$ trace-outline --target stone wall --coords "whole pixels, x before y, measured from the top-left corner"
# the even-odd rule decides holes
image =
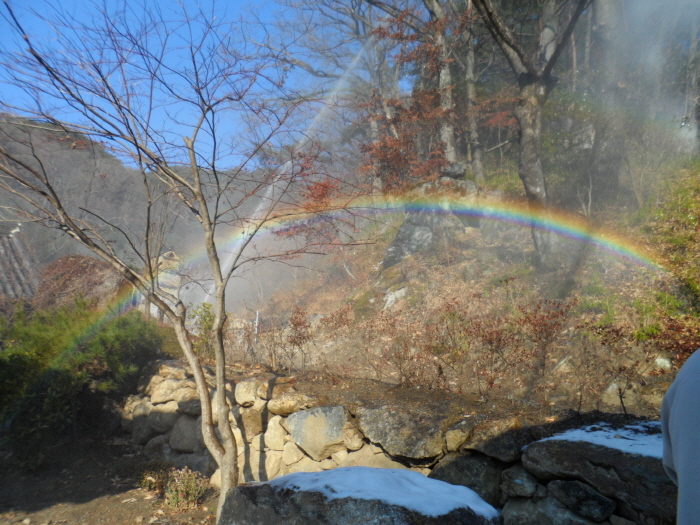
[[[396,406],[357,407],[329,406],[324,396],[311,396],[298,392],[291,379],[262,376],[242,381],[225,393],[233,408],[230,413],[240,453],[239,460],[241,482],[265,481],[293,472],[314,472],[349,466],[410,469],[431,477],[473,489],[486,501],[502,510],[505,525],[589,524],[602,523],[610,525],[674,523],[676,491],[657,458],[637,455],[583,442],[544,440],[555,431],[544,426],[531,427],[520,416],[494,421],[478,415],[450,416],[435,413],[414,415]],[[131,433],[132,443],[150,458],[166,459],[178,467],[186,465],[211,477],[212,485],[218,485],[219,473],[203,442],[201,431],[201,408],[193,379],[185,366],[172,362],[159,363],[157,374],[143,380],[138,395],[129,398],[122,412],[122,427]],[[212,399],[219,394],[210,388]],[[214,377],[207,371],[211,385]]]

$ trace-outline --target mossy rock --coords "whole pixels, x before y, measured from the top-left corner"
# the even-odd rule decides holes
[[[355,322],[361,322],[374,315],[380,303],[380,296],[383,294],[378,294],[377,290],[373,288],[370,288],[356,299],[353,309]]]
[[[374,287],[375,288],[383,292],[387,292],[393,287],[405,282],[405,277],[402,271],[401,265],[400,264],[388,268],[381,272],[377,281]]]

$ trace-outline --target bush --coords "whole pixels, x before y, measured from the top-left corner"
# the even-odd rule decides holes
[[[84,301],[79,300],[71,306],[49,311],[38,311],[28,318],[20,307],[13,317],[12,322],[3,321],[0,327],[0,415],[7,439],[20,465],[34,469],[41,464],[47,445],[63,436],[70,429],[77,430],[80,417],[92,418],[95,414],[87,414],[87,406],[103,406],[95,401],[99,396],[118,395],[134,389],[141,369],[147,363],[157,358],[162,338],[161,332],[154,323],[143,319],[137,311],[121,317],[92,308]]]
[[[172,470],[168,477],[165,492],[166,503],[171,506],[182,508],[188,508],[195,507],[202,501],[207,490],[208,481],[200,474],[185,467],[180,470]]]
[[[139,486],[153,492],[157,493],[159,497],[163,497],[165,494],[167,485],[170,478],[170,471],[169,466],[166,462],[160,461],[151,461],[143,464],[143,469],[140,475]]]
[[[194,322],[195,334],[194,349],[197,354],[206,357],[213,358],[214,348],[214,337],[212,330],[214,325],[215,315],[213,304],[205,302],[197,306],[191,307],[188,314],[188,318]]]

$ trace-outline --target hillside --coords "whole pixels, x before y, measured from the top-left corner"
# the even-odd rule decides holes
[[[574,409],[602,408],[658,415],[661,398],[675,371],[700,343],[695,278],[697,164],[688,163],[667,182],[656,204],[630,217],[625,210],[605,209],[583,239],[579,230],[590,223],[569,213],[558,218],[559,268],[541,271],[532,263],[534,250],[529,228],[504,215],[460,221],[459,212],[435,217],[422,210],[376,217],[377,241],[371,244],[346,248],[317,264],[300,264],[295,287],[275,294],[259,313],[261,330],[258,343],[251,348],[243,330],[234,331],[232,354],[235,359],[285,371],[320,370],[339,377],[364,377],[412,387],[474,393],[485,397],[523,398]],[[418,228],[430,223],[433,240],[398,261],[389,260],[409,227]],[[448,188],[438,199],[485,199],[493,209],[518,210],[517,199],[482,191],[473,197],[453,196]],[[255,321],[249,312],[241,312],[250,330]],[[291,329],[285,325],[291,314]]]

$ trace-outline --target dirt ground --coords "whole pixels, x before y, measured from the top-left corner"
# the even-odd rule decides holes
[[[209,525],[214,523],[217,494],[213,489],[209,491],[203,504],[196,509],[178,510],[166,505],[152,493],[137,487],[132,480],[120,478],[116,472],[118,463],[131,456],[131,448],[125,441],[118,438],[106,439],[85,438],[75,442],[58,445],[48,452],[45,464],[35,473],[27,473],[18,470],[4,454],[0,459],[0,525],[15,524],[43,525],[76,524],[132,525],[138,524],[175,525]]]

